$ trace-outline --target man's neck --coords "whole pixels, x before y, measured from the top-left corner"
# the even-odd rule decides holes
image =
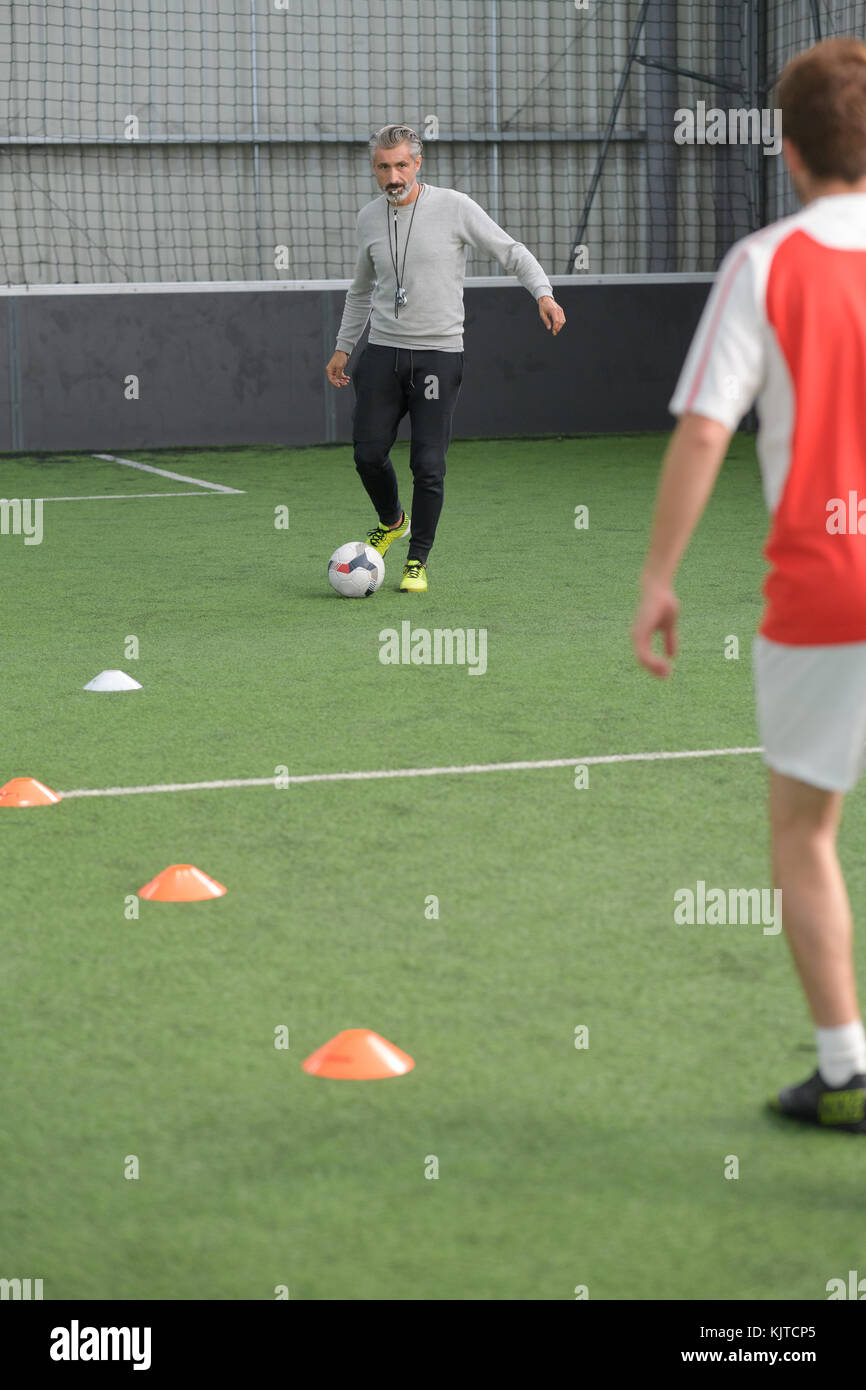
[[[839,179],[813,180],[801,195],[801,200],[805,206],[821,198],[832,196],[859,194],[866,193],[866,177],[853,183],[849,183]]]

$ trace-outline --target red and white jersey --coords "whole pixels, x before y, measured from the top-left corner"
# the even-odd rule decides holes
[[[773,517],[764,553],[771,567],[764,585],[766,605],[760,631],[767,639],[795,646],[866,642],[866,193],[825,196],[735,244],[722,262],[669,405],[673,414],[692,412],[716,419],[733,430],[754,403],[759,417],[757,444],[765,498]]]

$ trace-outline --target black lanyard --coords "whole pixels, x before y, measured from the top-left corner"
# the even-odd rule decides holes
[[[417,204],[424,188],[421,184],[418,195],[414,201],[412,214],[404,248],[402,271],[398,270],[398,241],[396,208],[394,222],[394,246],[392,250],[390,234],[390,221],[388,217],[389,208],[386,203],[386,224],[388,233],[389,253],[395,273],[397,288],[395,294],[395,318],[399,318],[399,307],[406,304],[408,300],[402,283],[406,262],[406,256]]]

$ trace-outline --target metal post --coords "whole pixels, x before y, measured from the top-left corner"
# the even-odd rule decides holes
[[[665,0],[647,20],[645,57],[648,61],[645,70],[646,98],[646,179],[649,210],[645,269],[649,273],[674,273],[679,267],[677,247],[677,150],[672,137],[674,112],[677,106],[677,86],[674,72],[677,57],[676,0]]]
[[[613,134],[620,107],[624,97],[626,85],[636,56],[637,48],[645,23],[650,0],[643,0],[639,14],[635,24],[625,66],[621,75],[588,192],[584,204],[579,225],[574,239],[565,273],[572,274],[578,248],[582,243],[594,199]]]
[[[19,313],[19,299],[10,295],[7,302],[7,322],[8,344],[10,413],[10,443],[12,451],[21,451],[24,445],[22,422],[21,379]]]
[[[251,38],[251,88],[252,110],[253,160],[253,189],[255,224],[256,266],[255,265],[256,278],[261,278],[262,252],[260,220],[260,149],[258,141],[259,132],[258,101],[255,0],[250,0]],[[273,271],[273,261],[271,261],[271,271]]]
[[[489,0],[490,40],[488,68],[490,92],[490,127],[492,132],[491,153],[490,202],[489,214],[495,222],[500,223],[501,219],[500,178],[500,146],[498,140],[500,119],[499,100],[499,25],[498,0]],[[502,268],[497,261],[495,270],[496,274],[502,274]]]

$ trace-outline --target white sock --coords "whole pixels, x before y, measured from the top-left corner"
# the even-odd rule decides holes
[[[866,1034],[862,1020],[858,1020],[838,1027],[815,1029],[818,1054],[818,1068],[825,1083],[832,1087],[841,1087],[856,1073],[866,1073]]]

